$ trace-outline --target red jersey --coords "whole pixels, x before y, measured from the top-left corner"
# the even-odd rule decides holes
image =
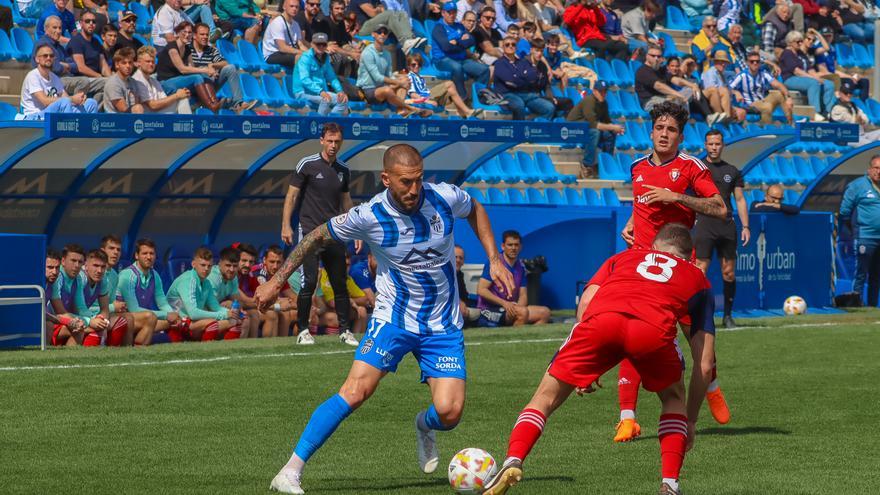
[[[239,288],[253,298],[253,294],[257,287],[266,282],[270,277],[267,271],[261,262],[251,267],[250,275],[245,281],[241,280],[245,277],[239,277]],[[291,289],[289,282],[285,281],[281,289],[281,293]]]
[[[720,193],[707,167],[698,158],[679,152],[673,159],[660,165],[653,164],[649,155],[635,161],[631,167],[633,190],[634,248],[651,249],[654,238],[661,227],[669,223],[681,223],[689,228],[693,227],[696,215],[692,210],[678,203],[669,204],[658,202],[649,205],[643,202],[642,196],[650,190],[645,186],[649,185],[667,189],[674,192],[694,195],[703,199]]]
[[[676,323],[685,317],[691,317],[692,334],[700,330],[714,333],[714,300],[710,291],[710,284],[700,269],[692,263],[671,254],[652,250],[626,250],[608,259],[591,279],[588,285],[600,285],[599,289],[589,304],[582,320],[591,316],[609,312],[629,315],[657,327],[669,339],[675,338],[677,332]]]

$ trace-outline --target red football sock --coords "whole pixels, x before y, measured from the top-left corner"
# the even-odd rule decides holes
[[[534,409],[524,409],[520,414],[510,436],[507,457],[514,457],[524,461],[531,450],[541,435],[546,421],[546,417],[541,412]]]
[[[658,434],[661,450],[661,473],[663,478],[678,479],[684,458],[687,439],[687,417],[679,414],[662,414],[660,417]]]
[[[624,359],[620,364],[619,373],[618,389],[619,395],[619,404],[620,410],[630,410],[635,411],[637,403],[641,378],[636,369],[628,359]]]
[[[241,329],[240,325],[236,325],[228,330],[225,334],[223,340],[232,340],[239,339],[241,335]]]
[[[219,324],[215,321],[209,324],[208,324],[205,330],[202,335],[202,341],[211,341],[216,340]]]
[[[183,333],[177,325],[173,325],[167,330],[167,334],[170,340],[174,343],[183,342],[185,339]]]
[[[110,331],[108,345],[113,346],[122,346],[128,327],[127,320],[124,318],[118,318],[116,322]]]

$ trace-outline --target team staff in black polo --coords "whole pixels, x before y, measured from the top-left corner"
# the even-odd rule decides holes
[[[333,217],[348,211],[353,205],[349,190],[350,172],[347,166],[336,158],[343,142],[342,128],[336,123],[324,123],[320,140],[322,149],[320,153],[304,157],[298,164],[292,176],[284,204],[281,230],[282,240],[288,244],[293,244],[293,232],[290,219],[295,209],[299,209],[299,231],[298,240]],[[297,339],[298,344],[313,344],[314,340],[309,332],[309,321],[312,299],[318,281],[319,259],[323,264],[334,292],[335,310],[339,320],[340,340],[355,347],[359,343],[350,330],[350,303],[346,284],[347,270],[345,253],[346,246],[337,242],[325,244],[316,254],[305,258],[302,265],[301,289],[297,299],[299,333]]]
[[[743,178],[738,168],[721,159],[724,147],[723,136],[719,130],[710,130],[705,137],[705,148],[708,155],[704,161],[710,171],[714,181],[727,207],[728,215],[724,220],[698,215],[695,227],[695,245],[696,263],[703,271],[707,271],[712,258],[713,251],[717,251],[721,264],[723,284],[724,311],[723,324],[728,328],[735,326],[731,313],[736,287],[735,269],[736,265],[737,236],[736,227],[732,214],[731,195],[735,198],[738,216],[743,229],[739,238],[744,246],[750,241],[750,233],[748,210],[743,193]]]

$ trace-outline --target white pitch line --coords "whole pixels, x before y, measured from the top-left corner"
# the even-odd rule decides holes
[[[196,364],[251,359],[286,357],[301,357],[331,355],[353,353],[353,349],[335,351],[278,353],[264,354],[252,354],[230,355],[204,358],[179,359],[155,361],[134,361],[114,363],[53,365],[38,366],[0,367],[1,372],[56,370],[109,368]],[[727,329],[719,328],[718,331],[769,330],[811,327],[824,327],[835,326],[846,323],[827,322],[823,323],[804,323],[773,326],[769,325],[753,326],[744,326]],[[565,338],[528,339],[518,339],[501,341],[469,342],[465,343],[466,346],[497,345],[507,345],[529,343],[561,342]],[[866,324],[880,324],[880,321],[874,321]]]

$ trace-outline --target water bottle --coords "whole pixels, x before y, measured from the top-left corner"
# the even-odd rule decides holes
[[[245,313],[241,310],[241,306],[240,301],[236,300],[234,301],[233,301],[231,305],[231,310],[236,313],[235,314],[237,318],[241,321],[244,320]]]

